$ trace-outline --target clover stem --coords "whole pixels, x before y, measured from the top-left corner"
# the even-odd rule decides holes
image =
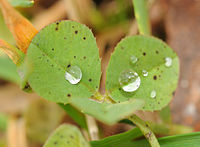
[[[146,123],[136,115],[135,114],[133,115],[130,117],[129,116],[129,120],[131,120],[141,131],[152,147],[160,147],[159,143],[154,133],[152,132],[147,123]]]
[[[88,130],[90,137],[91,140],[98,140],[99,138],[99,130],[95,119],[92,117],[88,115],[84,115],[86,116],[86,121],[88,126]]]

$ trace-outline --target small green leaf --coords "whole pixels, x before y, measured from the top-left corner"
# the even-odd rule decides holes
[[[12,6],[17,7],[32,7],[34,4],[34,0],[9,0],[9,2],[10,2]]]
[[[129,101],[124,102],[115,104],[105,103],[107,102],[99,103],[93,100],[86,98],[71,98],[69,102],[84,113],[91,115],[96,118],[108,124],[113,124],[127,116],[131,115],[133,112],[137,110],[142,108],[144,106],[144,102],[143,101],[138,99],[134,99]]]
[[[134,36],[132,37],[128,37],[122,40],[117,46],[114,52],[111,57],[107,70],[106,89],[110,96],[114,101],[122,101],[120,102],[126,101],[129,99],[134,99],[136,98],[145,100],[145,105],[143,110],[148,110],[152,111],[161,109],[169,103],[172,97],[173,93],[176,88],[178,79],[179,71],[179,63],[178,58],[175,52],[162,41],[153,37],[141,36]],[[125,92],[121,87],[119,82],[119,78],[121,73],[126,70],[132,70],[136,72],[140,78],[141,82],[139,88],[133,92]],[[171,59],[172,63],[169,67],[168,62],[166,67],[166,58]],[[154,97],[151,96],[152,91],[156,91]],[[144,70],[148,72],[147,77],[143,72]],[[132,57],[137,58],[137,61],[134,60],[134,63]]]
[[[88,98],[98,91],[99,84],[101,72],[101,67],[98,49],[96,43],[96,41],[91,31],[84,25],[71,21],[60,21],[62,22],[53,23],[46,27],[37,34],[32,41],[28,49],[27,57],[33,71],[30,75],[29,82],[31,86],[40,96],[44,98],[55,102],[64,103],[68,103],[68,98],[81,97],[86,97]],[[67,69],[72,66],[76,66],[81,69],[82,75],[81,81],[77,84],[72,84],[65,79],[65,74]]]
[[[56,147],[54,146],[63,147],[90,147],[89,143],[86,141],[79,130],[79,129],[72,125],[66,124],[64,125],[62,125],[54,131],[54,132],[49,138],[45,144],[44,147]]]

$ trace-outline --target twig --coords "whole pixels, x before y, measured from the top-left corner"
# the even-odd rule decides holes
[[[93,140],[98,140],[99,138],[99,133],[98,129],[97,124],[94,118],[88,115],[86,115],[86,119],[88,126],[88,130],[90,135],[90,139]]]
[[[147,123],[144,122],[144,121],[134,114],[135,115],[133,115],[129,118],[139,129],[140,127],[141,132],[143,133],[145,137],[148,141],[152,147],[160,147],[159,143],[156,137],[149,127]]]

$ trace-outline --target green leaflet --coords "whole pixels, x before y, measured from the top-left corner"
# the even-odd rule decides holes
[[[99,84],[101,72],[101,68],[99,55],[98,50],[95,39],[91,31],[84,25],[71,21],[63,21],[54,23],[46,27],[37,34],[32,41],[28,49],[27,57],[33,71],[30,75],[29,82],[32,88],[42,97],[55,102],[68,103],[68,98],[82,97],[86,97],[88,98],[98,91]],[[65,74],[66,70],[70,66],[78,66],[81,70],[83,75],[81,80],[78,84],[74,85],[70,84],[65,78]]]
[[[9,0],[9,2],[10,2],[12,6],[17,7],[30,7],[34,5],[34,0]]]
[[[121,102],[136,98],[142,99],[145,101],[145,105],[142,110],[148,110],[152,111],[161,109],[169,103],[172,97],[173,93],[176,88],[179,74],[179,62],[176,53],[163,42],[160,40],[153,37],[141,36],[134,36],[132,37],[128,37],[122,40],[116,47],[114,52],[111,57],[107,70],[106,89],[109,94],[110,92],[110,97],[115,101],[121,101]],[[119,77],[121,72],[128,69],[131,69],[136,72],[137,72],[141,80],[140,87],[136,91],[132,92],[124,92],[121,88],[119,81]],[[165,66],[165,58],[169,56],[172,60],[172,64],[169,68]],[[130,58],[134,55],[139,60],[134,64],[132,64]],[[150,96],[152,91],[156,90],[156,96],[154,99]],[[142,71],[145,70],[148,72],[148,76],[144,77]]]
[[[106,102],[100,103],[97,102],[89,99],[87,98],[71,98],[69,102],[84,113],[91,115],[96,118],[104,122],[104,123],[111,124],[115,123],[121,119],[122,119],[127,116],[131,115],[134,111],[141,109],[144,105],[144,101],[137,99],[135,99],[128,101],[120,103],[112,104]]]
[[[45,144],[44,147],[56,147],[54,146],[63,147],[90,147],[89,143],[86,141],[79,130],[79,129],[72,125],[66,124],[64,125],[62,125],[54,131],[54,132],[49,138]]]

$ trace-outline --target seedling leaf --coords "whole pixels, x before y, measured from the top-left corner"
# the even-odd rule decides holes
[[[129,99],[139,98],[145,100],[145,105],[142,110],[148,110],[152,111],[161,109],[169,103],[171,99],[176,88],[178,79],[179,71],[179,63],[178,58],[175,52],[162,41],[153,37],[141,36],[134,36],[132,37],[128,37],[122,40],[117,46],[114,52],[111,57],[107,70],[106,89],[112,99],[117,102],[119,101],[123,102]],[[139,76],[141,80],[140,87],[136,91],[132,92],[125,92],[121,87],[119,81],[119,77],[122,71],[130,69],[136,72]],[[166,67],[166,57],[172,58],[172,63],[170,67]],[[138,60],[136,63],[132,64],[130,58],[134,55]],[[143,70],[146,70],[148,72],[148,76],[143,76]],[[156,96],[152,98],[151,94],[152,90],[156,92]]]
[[[135,99],[128,101],[120,103],[113,104],[105,102],[101,103],[99,103],[90,99],[86,98],[71,98],[69,102],[84,113],[91,115],[96,118],[105,123],[109,124],[113,124],[127,116],[131,115],[133,112],[137,110],[142,108],[144,105],[144,104],[143,100],[137,99]]]
[[[91,31],[85,26],[76,22],[70,21],[62,21],[55,23],[51,24],[39,32],[34,38],[29,46],[27,56],[30,63],[33,72],[31,73],[29,78],[29,82],[32,88],[42,97],[55,102],[68,103],[68,98],[81,97],[85,97],[89,98],[98,90],[101,72],[101,68],[99,55],[98,50],[95,39]],[[67,69],[72,66],[76,66],[80,68],[82,73],[81,81],[77,84],[72,84],[65,79],[65,74]]]
[[[71,125],[64,124],[66,125],[62,125],[54,131],[54,132],[49,138],[45,144],[44,147],[53,147],[57,146],[62,147],[90,147],[89,143],[85,140],[80,131],[75,126]]]

